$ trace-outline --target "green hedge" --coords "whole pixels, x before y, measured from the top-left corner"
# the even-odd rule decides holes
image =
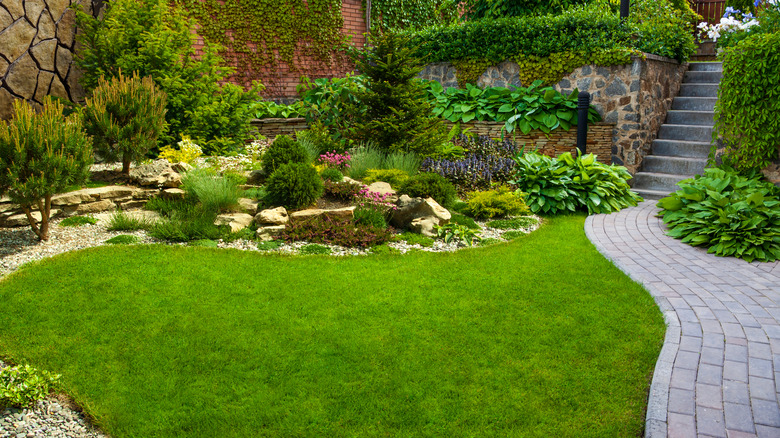
[[[780,82],[780,33],[754,35],[725,50],[722,56],[723,64],[723,77],[720,83],[718,100],[715,109],[716,126],[726,145],[725,160],[736,168],[742,170],[765,167],[777,156],[780,143]]]

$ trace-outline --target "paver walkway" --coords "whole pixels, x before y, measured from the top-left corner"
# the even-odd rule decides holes
[[[586,233],[599,251],[635,280],[645,285],[663,311],[667,325],[666,339],[655,369],[648,406],[646,437],[721,437],[725,438],[750,437],[780,438],[780,299],[780,263],[748,263],[740,259],[716,257],[665,235],[666,227],[657,215],[656,201],[645,201],[638,206],[608,215],[589,216],[586,222]]]

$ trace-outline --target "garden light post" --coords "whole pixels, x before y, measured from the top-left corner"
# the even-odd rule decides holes
[[[580,154],[585,154],[586,152],[588,121],[588,114],[590,103],[590,93],[586,92],[580,92],[578,96],[578,108],[577,131],[577,148]]]
[[[620,5],[620,16],[621,20],[624,20],[628,18],[629,14],[629,12],[630,0],[621,0]]]

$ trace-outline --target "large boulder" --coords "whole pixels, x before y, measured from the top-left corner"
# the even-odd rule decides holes
[[[276,208],[263,210],[257,213],[254,218],[254,222],[259,225],[286,225],[289,221],[289,216],[287,210],[283,207],[278,207]]]
[[[226,225],[231,228],[231,232],[235,233],[249,226],[253,220],[253,216],[243,213],[231,213],[229,214],[222,214],[218,215],[214,223],[216,225]]]
[[[237,207],[239,212],[245,213],[253,215],[257,212],[259,202],[248,198],[240,198],[238,202],[239,206]]]
[[[391,219],[391,224],[398,228],[413,229],[412,224],[416,219],[427,218],[435,225],[444,225],[450,222],[451,216],[450,212],[441,206],[432,198],[412,198],[407,195],[401,195],[396,203],[396,209]],[[417,224],[414,228],[421,228]]]
[[[142,186],[164,187],[175,188],[181,186],[181,175],[175,171],[173,167],[168,161],[164,160],[157,160],[151,163],[142,165],[131,169],[129,176],[134,182]]]

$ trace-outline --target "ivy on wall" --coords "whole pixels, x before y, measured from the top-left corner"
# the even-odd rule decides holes
[[[236,61],[237,69],[249,78],[260,78],[268,85],[274,82],[274,78],[262,73],[270,67],[273,71],[285,63],[288,70],[305,74],[316,66],[331,66],[341,61],[338,52],[344,47],[345,37],[341,32],[344,22],[341,12],[342,0],[177,0],[200,24],[198,32],[208,43],[221,45],[224,58]],[[314,60],[316,65],[309,65],[300,61],[305,57]]]
[[[459,1],[453,0],[371,0],[371,29],[374,33],[387,30],[418,29],[429,26],[455,22],[459,17],[458,7]],[[364,10],[367,5],[367,0],[363,0]]]

